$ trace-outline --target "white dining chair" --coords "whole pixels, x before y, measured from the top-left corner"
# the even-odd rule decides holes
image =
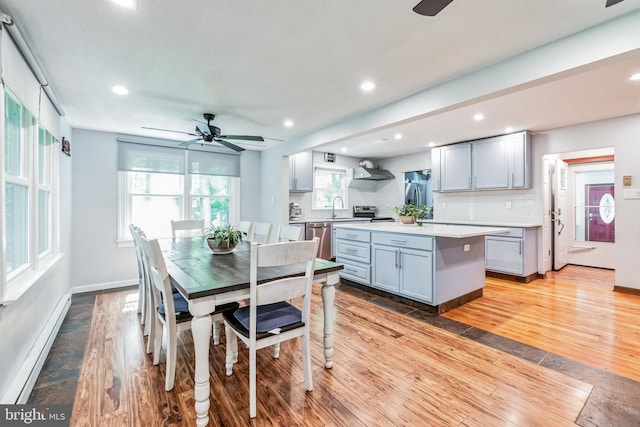
[[[172,236],[173,238],[181,236],[200,236],[204,235],[204,220],[171,220]]]
[[[256,242],[262,244],[266,244],[270,242],[271,233],[272,229],[272,224],[266,223],[260,223],[256,222],[253,227],[253,231],[250,239],[248,240],[251,242]]]
[[[308,391],[312,390],[309,317],[311,293],[317,250],[319,240],[316,236],[312,241],[289,242],[260,245],[254,241],[251,245],[250,272],[250,292],[249,305],[232,311],[223,312],[226,335],[226,376],[232,375],[233,366],[237,361],[238,350],[237,337],[249,347],[249,360],[250,418],[256,417],[256,350],[298,337],[302,337],[302,352],[305,386]],[[304,275],[274,280],[258,285],[258,268],[265,267],[277,268],[294,264],[304,265]],[[301,310],[286,301],[302,296]]]
[[[278,227],[277,238],[277,242],[296,241],[300,241],[304,239],[304,227],[288,225],[281,225]]]
[[[254,222],[250,221],[240,221],[237,226],[236,228],[238,229],[244,234],[243,239],[247,241],[250,241],[253,232]]]
[[[149,335],[149,340],[153,340],[153,365],[159,364],[163,334],[167,336],[166,349],[166,364],[165,391],[173,390],[174,385],[177,354],[177,332],[191,328],[192,316],[189,312],[188,302],[181,294],[172,292],[170,281],[165,262],[157,239],[150,240],[143,236],[139,236],[144,261],[150,280],[155,313],[154,320],[154,331],[153,336]],[[221,314],[226,310],[235,310],[240,306],[237,302],[219,305],[212,314],[213,322],[222,322]]]
[[[140,324],[145,326],[144,331],[144,335],[148,335],[149,322],[147,322],[148,292],[147,280],[146,273],[143,268],[143,264],[141,248],[140,248],[138,236],[142,232],[141,229],[133,224],[129,224],[129,229],[133,240],[138,269],[138,304],[137,311],[140,315]]]

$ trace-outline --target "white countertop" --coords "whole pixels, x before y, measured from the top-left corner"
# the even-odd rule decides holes
[[[356,221],[369,222],[371,218],[353,217],[338,217],[334,218],[313,218],[293,220],[289,220],[289,224],[298,224],[316,222],[341,222]]]
[[[479,221],[460,221],[438,220],[425,220],[424,223],[437,224],[467,225],[480,226],[510,227],[525,228],[540,227],[543,225],[539,223],[513,223],[511,222],[507,223],[503,222]]]
[[[370,231],[377,231],[399,233],[450,238],[463,238],[508,232],[508,228],[500,227],[494,227],[462,225],[452,225],[446,224],[426,223],[421,227],[416,224],[403,224],[383,222],[384,223],[364,224],[338,224],[334,228],[341,228],[360,229]]]

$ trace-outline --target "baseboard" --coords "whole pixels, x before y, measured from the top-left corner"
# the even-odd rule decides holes
[[[614,292],[618,292],[633,295],[640,295],[640,289],[636,288],[632,288],[615,285],[613,289]]]
[[[110,282],[95,284],[79,286],[73,288],[71,292],[74,294],[78,294],[119,288],[130,287],[128,286],[138,285],[138,282],[135,278],[130,280],[121,281],[115,282]]]
[[[57,305],[20,368],[8,389],[7,393],[2,398],[2,404],[22,404],[26,403],[32,391],[37,379],[70,306],[71,302],[71,294],[70,292],[62,296]]]

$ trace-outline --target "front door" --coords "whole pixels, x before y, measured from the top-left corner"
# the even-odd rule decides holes
[[[609,242],[613,243],[615,240],[615,215],[614,184],[591,184],[586,186],[586,196],[588,204],[586,223],[588,227],[588,233],[589,241],[594,242]]]
[[[561,270],[568,262],[569,232],[566,226],[568,215],[567,189],[568,171],[568,164],[560,159],[556,159],[554,171],[553,200],[554,204],[553,209],[553,266],[554,270]]]

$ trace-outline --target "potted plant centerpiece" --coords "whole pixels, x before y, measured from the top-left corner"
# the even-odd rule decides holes
[[[416,218],[421,218],[426,216],[430,210],[430,208],[424,205],[418,206],[411,204],[396,205],[392,209],[397,216],[398,214],[399,222],[403,224],[413,224],[416,222]]]
[[[240,242],[242,238],[243,232],[230,225],[225,226],[216,226],[206,230],[205,237],[208,245],[214,254],[226,254],[231,253]]]

